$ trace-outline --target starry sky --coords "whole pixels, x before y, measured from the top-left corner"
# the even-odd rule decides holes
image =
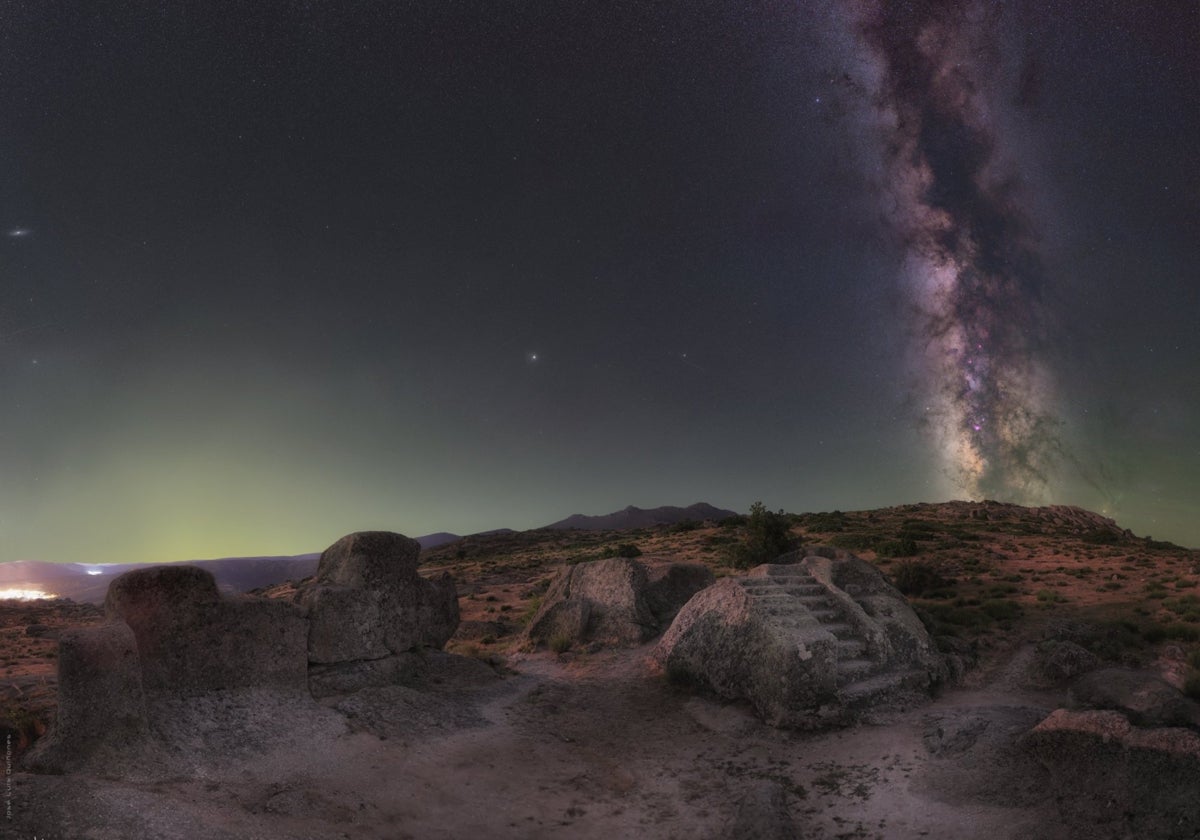
[[[743,511],[753,500],[799,512],[969,498],[1084,505],[1141,534],[1200,547],[1200,7],[1190,0],[1073,2],[576,0],[201,3],[183,0],[125,3],[3,1],[0,19],[0,560],[121,562],[318,551],[349,530],[380,528],[415,534],[537,527],[570,514],[703,501]]]

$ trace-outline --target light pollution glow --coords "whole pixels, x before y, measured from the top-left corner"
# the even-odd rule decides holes
[[[0,600],[30,600],[53,599],[58,596],[43,590],[35,589],[8,588],[10,589],[0,589]]]

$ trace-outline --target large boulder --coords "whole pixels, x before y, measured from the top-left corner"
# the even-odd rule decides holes
[[[200,728],[244,745],[254,743],[253,733],[263,731],[263,723],[281,727],[286,723],[278,713],[262,711],[270,704],[302,718],[305,713],[320,714],[307,690],[307,623],[294,604],[254,598],[221,599],[209,572],[190,566],[159,566],[129,571],[112,582],[105,603],[108,624],[63,632],[60,641],[58,663],[59,714],[51,734],[26,758],[29,768],[50,772],[92,771],[101,774],[151,776],[194,750],[196,710],[204,710]]]
[[[527,639],[534,644],[550,642],[556,635],[569,632],[572,644],[593,641],[607,644],[636,645],[652,637],[657,632],[657,625],[645,597],[647,585],[647,569],[641,562],[626,558],[609,558],[566,567],[550,585],[537,612],[527,628]]]
[[[300,611],[286,602],[254,598],[221,599],[211,573],[193,566],[160,566],[126,572],[111,583],[105,602],[106,617],[129,626],[135,638],[142,681],[148,695],[188,696],[214,690],[250,687],[269,687],[303,692],[307,684],[307,625]]]
[[[38,772],[60,773],[75,767],[114,767],[114,751],[139,752],[151,742],[146,703],[135,637],[129,626],[123,623],[112,623],[102,626],[64,630],[60,637],[58,651],[58,703],[55,725],[26,758],[26,766]]]
[[[352,533],[341,538],[326,549],[319,558],[316,578],[319,583],[340,585],[359,590],[391,589],[418,576],[420,544],[415,540],[393,532],[372,531]]]
[[[945,678],[945,665],[925,629],[902,595],[869,563],[842,551],[826,556],[811,555],[794,564],[770,564],[757,567],[743,578],[726,578],[697,594],[683,607],[659,643],[654,654],[670,678],[702,686],[726,699],[748,700],[766,722],[780,727],[807,728],[849,723],[869,711],[906,706],[922,701]]]
[[[580,644],[637,645],[658,635],[688,599],[713,581],[712,572],[700,564],[667,564],[649,569],[641,562],[627,558],[609,558],[566,567],[551,584],[526,631],[526,643],[533,648],[541,644]]]
[[[1097,656],[1075,642],[1068,639],[1049,639],[1038,644],[1033,657],[1026,671],[1024,682],[1033,688],[1048,688],[1060,686],[1100,666],[1100,661]]]
[[[315,665],[377,659],[424,647],[441,648],[457,630],[459,614],[456,586],[448,574],[428,581],[417,574],[419,543],[402,535],[388,532],[356,532],[339,539],[322,554],[314,581],[296,594],[309,619],[308,660]]]
[[[1155,674],[1126,668],[1107,668],[1086,673],[1074,683],[1069,692],[1072,702],[1078,707],[1086,709],[1113,710],[1121,712],[1135,725],[1153,727],[1191,726],[1200,728],[1200,704],[1188,698],[1172,685]]]
[[[1137,728],[1121,713],[1111,710],[1077,711],[1058,708],[1023,738],[1024,747],[1050,772],[1050,790],[1074,839],[1152,837],[1164,840],[1183,840],[1200,835],[1200,738],[1199,734],[1183,728]]]

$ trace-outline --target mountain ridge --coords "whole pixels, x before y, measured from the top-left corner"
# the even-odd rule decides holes
[[[705,502],[699,502],[685,507],[667,506],[645,509],[630,505],[621,510],[602,515],[575,514],[543,527],[550,530],[621,530],[679,523],[683,521],[717,521],[738,514],[734,511],[718,508]]]

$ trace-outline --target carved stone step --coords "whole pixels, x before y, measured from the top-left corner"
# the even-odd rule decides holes
[[[789,584],[780,584],[788,593],[796,597],[825,596],[827,592],[826,588],[818,584]]]
[[[860,639],[839,639],[838,644],[838,651],[839,659],[853,659],[861,656],[866,650],[866,642]]]
[[[811,595],[797,595],[791,597],[810,608],[818,608],[832,603],[831,598],[826,594],[813,594]]]
[[[888,693],[906,688],[911,689],[922,690],[922,683],[927,680],[928,675],[919,670],[888,671],[872,675],[860,680],[843,685],[838,691],[842,701],[848,707],[860,707],[869,706],[875,700]]]
[[[837,664],[838,678],[839,683],[844,685],[856,682],[864,679],[878,668],[878,663],[872,660],[863,658],[840,659]]]
[[[793,603],[797,600],[784,593],[769,591],[752,591],[747,593],[756,603],[772,602],[776,601],[781,602]]]
[[[827,631],[840,640],[854,640],[861,641],[862,638],[856,629],[850,624],[843,622],[832,622],[827,624],[822,624],[822,629]]]
[[[767,579],[782,585],[791,586],[820,585],[811,575],[770,575]]]

